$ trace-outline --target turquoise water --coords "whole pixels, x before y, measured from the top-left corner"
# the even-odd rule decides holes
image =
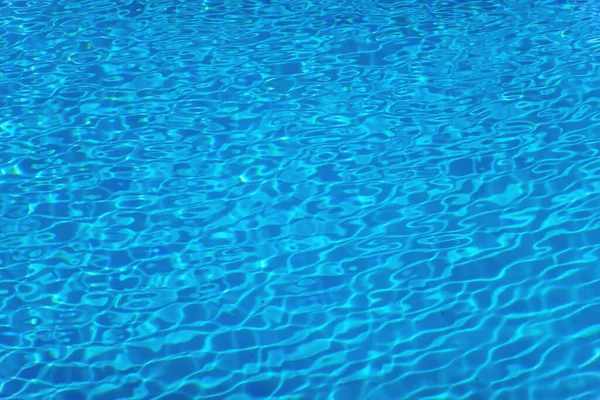
[[[0,4],[0,397],[8,399],[159,399],[404,400],[441,399],[496,400],[599,399],[600,388],[600,3],[593,1],[400,1],[396,0],[236,1],[9,0]]]

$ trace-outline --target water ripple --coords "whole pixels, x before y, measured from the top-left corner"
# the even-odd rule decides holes
[[[523,1],[498,2],[320,1],[57,1],[0,3],[0,357],[0,395],[5,398],[100,399],[434,399],[595,399],[598,393],[599,287],[600,184],[598,128],[598,6],[590,2]]]

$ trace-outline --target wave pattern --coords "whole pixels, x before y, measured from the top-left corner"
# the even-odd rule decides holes
[[[344,400],[423,399],[596,399],[600,394],[600,68],[600,6],[592,1],[446,1],[420,2],[396,0],[222,0],[214,1],[69,0],[7,1],[0,6],[0,397],[11,399],[313,399]]]

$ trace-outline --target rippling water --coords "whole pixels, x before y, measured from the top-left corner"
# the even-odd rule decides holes
[[[0,397],[11,399],[275,399],[288,400],[481,399],[597,399],[600,393],[600,4],[595,1],[412,1],[386,0],[248,1],[7,0],[0,4]]]

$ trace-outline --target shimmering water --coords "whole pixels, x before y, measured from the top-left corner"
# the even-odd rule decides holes
[[[0,393],[2,399],[233,399],[329,400],[514,399],[597,399],[600,394],[600,4],[596,1],[414,1],[386,0],[246,1],[9,0],[0,3]]]

